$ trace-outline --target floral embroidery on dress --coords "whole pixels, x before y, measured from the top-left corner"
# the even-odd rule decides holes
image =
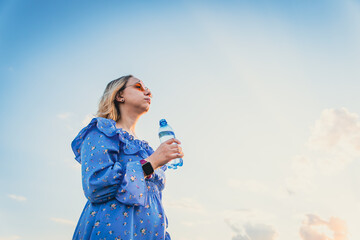
[[[87,240],[114,239],[118,240],[155,239],[171,240],[170,236],[167,231],[167,219],[162,204],[162,191],[165,185],[165,176],[166,166],[156,169],[151,178],[144,178],[140,160],[149,157],[154,151],[146,141],[137,139],[126,131],[116,127],[114,120],[98,117],[92,119],[90,123],[80,131],[71,144],[72,149],[75,155],[75,160],[81,164],[82,185],[85,196],[88,200],[81,214],[73,236],[73,240]]]

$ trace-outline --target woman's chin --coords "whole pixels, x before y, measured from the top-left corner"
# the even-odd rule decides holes
[[[150,104],[149,104],[145,107],[144,108],[144,112],[148,112],[150,108]]]

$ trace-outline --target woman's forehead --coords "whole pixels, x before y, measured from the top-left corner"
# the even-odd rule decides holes
[[[143,83],[140,79],[133,77],[132,77],[128,80],[129,84],[133,84],[139,82],[139,80],[142,84]]]

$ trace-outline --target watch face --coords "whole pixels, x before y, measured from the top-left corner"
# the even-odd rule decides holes
[[[148,175],[152,174],[154,171],[150,162],[148,162],[143,165],[142,166],[143,169],[145,174]]]

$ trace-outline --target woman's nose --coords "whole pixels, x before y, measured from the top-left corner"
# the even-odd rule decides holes
[[[150,89],[147,88],[145,94],[150,97],[152,97],[152,93],[151,93]]]

